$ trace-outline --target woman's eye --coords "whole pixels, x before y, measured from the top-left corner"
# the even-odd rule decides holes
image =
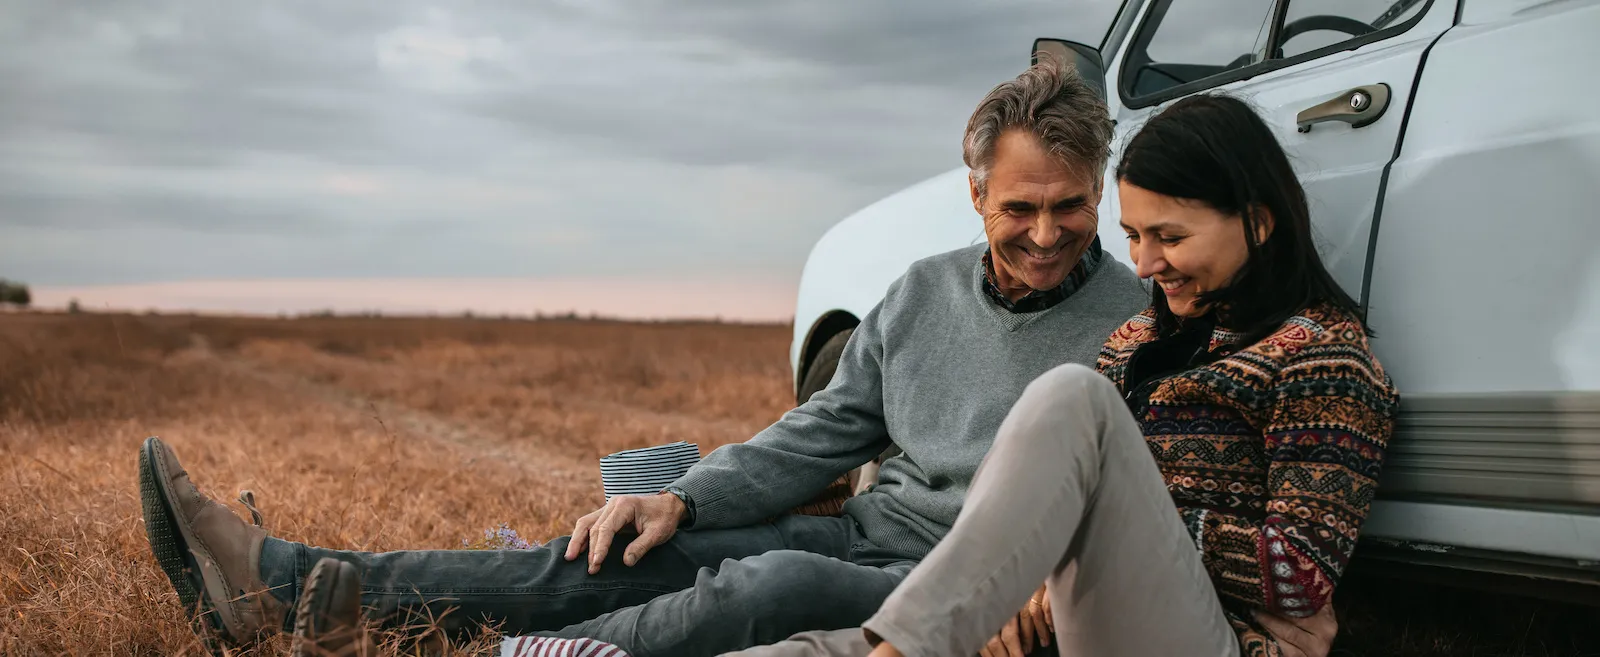
[[[1137,242],[1139,238],[1136,233],[1127,233],[1126,238],[1131,242]]]
[[[1160,243],[1170,246],[1175,245],[1182,241],[1183,238],[1179,237],[1171,237],[1163,236],[1159,238]]]

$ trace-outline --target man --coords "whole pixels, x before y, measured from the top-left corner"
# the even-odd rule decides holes
[[[354,553],[294,544],[270,537],[197,491],[169,448],[151,438],[140,459],[147,528],[153,549],[186,606],[198,601],[223,643],[243,643],[286,627],[311,566],[327,558],[352,564],[362,580],[360,604],[387,623],[442,616],[448,630],[495,622],[504,633],[598,639],[636,656],[717,654],[777,642],[800,632],[858,627],[948,530],[1001,420],[1031,379],[1064,362],[1092,365],[1107,334],[1146,306],[1146,291],[1124,266],[1103,254],[1095,235],[1111,126],[1104,102],[1080,79],[1047,62],[992,90],[969,121],[964,145],[975,208],[983,218],[988,243],[916,262],[854,331],[831,385],[748,441],[717,449],[659,496],[620,496],[578,521],[573,535],[533,550]],[[847,502],[840,518],[782,515],[893,444],[903,452],[881,464],[877,486]]]

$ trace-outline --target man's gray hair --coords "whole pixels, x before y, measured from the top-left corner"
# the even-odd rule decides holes
[[[964,137],[963,158],[969,168],[981,200],[986,194],[988,177],[998,139],[1006,131],[1016,129],[1026,130],[1037,137],[1048,152],[1075,169],[1083,168],[1098,184],[1110,155],[1112,127],[1107,107],[1099,93],[1070,68],[1053,57],[1041,54],[1038,62],[1013,79],[997,86],[982,100],[969,120]]]

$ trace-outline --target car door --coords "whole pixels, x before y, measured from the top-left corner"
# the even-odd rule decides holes
[[[1213,0],[1206,2],[1152,1],[1126,27],[1125,45],[1107,71],[1116,91],[1110,92],[1121,144],[1150,116],[1178,98],[1197,93],[1227,92],[1253,104],[1287,151],[1306,189],[1318,243],[1328,268],[1346,291],[1363,302],[1375,212],[1386,166],[1394,157],[1417,75],[1429,46],[1453,24],[1457,3],[1447,0]],[[1121,238],[1114,222],[1102,222],[1104,239]],[[1307,127],[1300,119],[1320,119]]]

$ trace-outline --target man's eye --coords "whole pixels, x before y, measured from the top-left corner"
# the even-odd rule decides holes
[[[1138,237],[1137,233],[1127,233],[1126,238],[1131,242],[1137,242],[1139,238]]]
[[[1175,245],[1182,241],[1183,237],[1173,237],[1163,236],[1159,238],[1160,242],[1165,245]]]

